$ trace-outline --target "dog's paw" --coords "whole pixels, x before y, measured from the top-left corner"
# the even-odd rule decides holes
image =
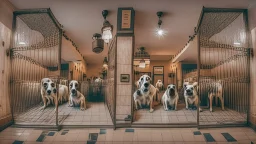
[[[150,112],[151,114],[154,110],[155,109],[150,109],[149,113]]]
[[[189,110],[187,106],[186,108],[188,110]]]
[[[210,112],[213,112],[212,108],[210,108]]]
[[[44,106],[39,109],[41,110],[45,110],[46,106]]]
[[[177,108],[173,109],[176,111],[177,111]]]
[[[84,108],[80,108],[81,111],[84,111],[86,109]]]
[[[199,110],[199,112],[202,112],[203,111],[200,107]]]

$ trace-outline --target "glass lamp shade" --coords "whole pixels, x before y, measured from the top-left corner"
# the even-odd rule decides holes
[[[146,64],[144,60],[141,60],[139,64],[140,69],[141,68],[145,68],[146,66]]]
[[[109,42],[112,38],[112,28],[110,27],[104,27],[102,30],[102,39],[103,39],[105,43],[109,43]]]

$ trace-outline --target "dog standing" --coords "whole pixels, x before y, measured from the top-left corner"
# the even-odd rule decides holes
[[[212,109],[213,97],[215,97],[215,101],[217,106],[218,97],[219,98],[221,102],[221,107],[223,111],[224,109],[224,99],[223,92],[223,88],[220,82],[212,82],[214,83],[210,83],[208,93],[208,95],[209,101],[208,106],[210,102],[210,110],[212,113]]]
[[[73,107],[74,106],[80,106],[80,110],[82,110],[82,111],[86,109],[86,105],[85,96],[77,90],[78,88],[78,82],[74,80],[72,80],[69,85],[70,87],[70,93],[69,102],[69,106]]]
[[[142,75],[139,80],[140,91],[143,96],[145,97],[146,103],[146,104],[150,106],[150,112],[153,112],[154,111],[153,106],[153,99],[156,94],[156,88],[150,83],[151,79],[148,75]]]
[[[177,106],[179,98],[179,95],[178,95],[176,86],[172,84],[168,85],[167,89],[162,97],[162,101],[164,109],[164,110],[168,111],[169,110],[168,106],[169,104],[172,108],[172,110],[177,110]]]
[[[185,82],[184,85],[184,95],[185,99],[186,109],[188,109],[189,105],[193,105],[195,107],[197,106],[199,102],[198,91],[198,83],[196,82],[195,81],[192,85],[187,82]],[[199,105],[199,111],[201,112],[202,110]]]

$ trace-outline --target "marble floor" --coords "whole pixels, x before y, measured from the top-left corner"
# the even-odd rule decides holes
[[[59,124],[62,125],[113,125],[107,106],[102,102],[89,102],[91,103],[87,103],[87,108],[85,111],[81,111],[78,107],[68,107],[67,103],[60,105],[59,104],[58,112],[59,112],[58,116]],[[39,105],[25,112],[18,115],[15,115],[15,124],[32,125],[55,125],[56,123],[56,116],[54,110],[55,106],[47,107],[45,110],[41,110],[42,105]]]
[[[0,143],[3,144],[209,144],[226,144],[230,143],[235,144],[251,144],[256,143],[256,133],[252,129],[247,127],[227,128],[212,128],[208,129],[186,128],[161,128],[163,129],[155,128],[122,128],[114,130],[112,129],[97,129],[93,128],[81,129],[63,129],[59,131],[54,131],[50,130],[18,128],[9,127],[0,133]]]

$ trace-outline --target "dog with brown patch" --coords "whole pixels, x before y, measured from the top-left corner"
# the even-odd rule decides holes
[[[86,109],[86,103],[85,96],[81,93],[78,91],[78,86],[79,86],[77,81],[76,80],[72,80],[69,85],[70,86],[70,90],[69,105],[71,107],[80,106],[80,110],[82,110],[82,111]]]

